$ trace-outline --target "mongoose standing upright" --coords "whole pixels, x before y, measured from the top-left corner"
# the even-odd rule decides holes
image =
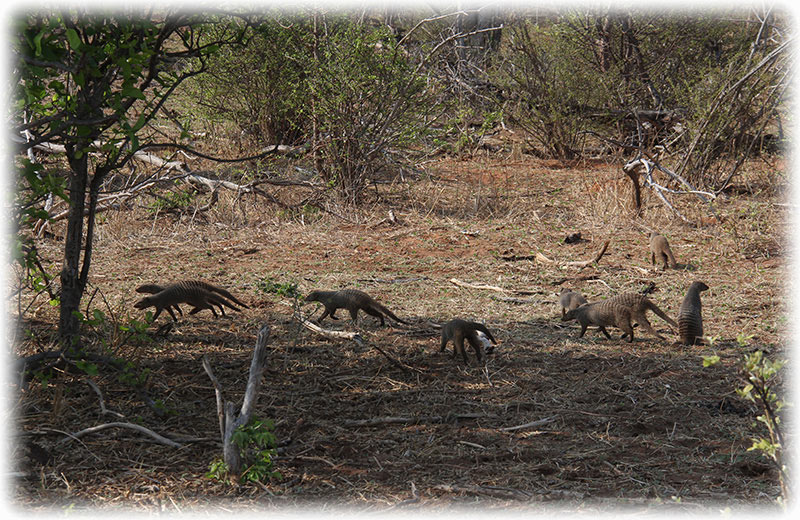
[[[574,309],[570,310],[564,314],[561,321],[569,321],[575,319],[581,326],[581,330],[578,337],[583,337],[589,325],[594,325],[598,326],[600,331],[610,340],[611,336],[606,330],[605,326],[614,326],[620,329],[624,332],[623,337],[628,336],[628,342],[633,342],[633,328],[631,322],[631,310],[625,306],[610,300],[584,304]]]
[[[400,323],[408,324],[409,323],[399,318],[387,308],[365,293],[361,291],[353,289],[346,289],[337,291],[312,291],[304,300],[308,302],[314,301],[322,303],[325,308],[324,312],[317,321],[320,322],[326,317],[330,315],[331,319],[338,319],[334,314],[339,308],[343,308],[349,311],[353,322],[357,322],[358,311],[362,310],[366,313],[380,319],[381,326],[385,325],[384,315]]]
[[[665,338],[655,331],[646,317],[646,311],[651,310],[663,319],[673,327],[678,328],[678,324],[659,308],[643,294],[635,293],[624,293],[605,300],[620,304],[630,309],[632,320],[639,324],[644,330],[662,340]]]
[[[666,270],[668,267],[674,269],[677,264],[666,237],[656,232],[651,232],[649,241],[649,245],[651,253],[651,264],[655,265],[657,260],[662,261],[664,265],[663,269]]]
[[[478,336],[478,332],[483,333],[492,343],[497,344],[497,342],[485,325],[456,318],[442,325],[441,332],[441,345],[440,352],[445,351],[447,343],[452,340],[454,345],[453,358],[460,352],[466,364],[468,360],[464,345],[465,338],[469,342],[475,352],[478,363],[482,358],[482,342]]]
[[[559,301],[562,308],[562,319],[567,311],[572,310],[583,304],[588,303],[585,297],[580,294],[580,293],[564,287],[559,294]]]
[[[166,310],[172,316],[173,320],[178,321],[172,309],[182,303],[189,304],[195,308],[189,314],[193,314],[208,308],[216,318],[217,314],[213,305],[217,305],[222,309],[223,305],[237,311],[240,310],[219,294],[208,290],[199,285],[191,283],[180,282],[168,286],[156,293],[145,297],[135,303],[134,307],[138,309],[145,309],[149,307],[156,307],[156,312],[153,317],[154,322],[162,311]]]
[[[684,345],[698,345],[703,343],[702,303],[701,303],[700,292],[708,290],[708,286],[704,283],[700,281],[696,281],[691,284],[683,301],[679,309],[678,320],[678,326],[680,338],[680,343]]]

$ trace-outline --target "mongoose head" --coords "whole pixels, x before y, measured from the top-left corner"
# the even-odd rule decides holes
[[[148,296],[141,299],[134,304],[135,309],[144,309],[153,305],[151,302],[151,297]]]
[[[698,292],[708,290],[709,288],[704,282],[700,281],[697,281],[693,282],[692,287],[696,288]]]
[[[308,294],[304,299],[306,302],[319,301],[320,301],[320,299],[321,291],[315,290]]]
[[[585,307],[589,306],[591,303],[584,303],[578,307],[567,312],[562,316],[561,321],[568,321],[572,320],[577,319],[579,312]]]

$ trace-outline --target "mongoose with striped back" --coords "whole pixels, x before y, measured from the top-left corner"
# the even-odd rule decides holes
[[[662,340],[665,338],[655,331],[646,317],[646,311],[651,310],[673,327],[678,328],[678,324],[644,295],[639,293],[624,293],[605,300],[620,304],[630,309],[631,313],[631,319],[640,325],[644,330]]]
[[[135,303],[134,307],[138,309],[145,309],[149,307],[156,307],[156,312],[153,317],[154,322],[163,310],[167,310],[174,321],[178,321],[172,309],[182,303],[187,303],[195,308],[189,314],[193,314],[206,309],[211,310],[212,314],[218,317],[213,305],[219,306],[221,310],[225,306],[237,311],[241,311],[218,293],[206,289],[200,285],[188,282],[180,282],[167,286],[157,293],[144,297]]]
[[[702,303],[701,303],[700,292],[708,290],[708,286],[704,283],[700,281],[696,281],[691,284],[683,301],[679,309],[678,320],[678,326],[680,339],[680,343],[684,345],[699,345],[703,343]]]
[[[337,291],[323,291],[315,290],[305,297],[305,302],[310,302],[315,301],[323,304],[325,311],[316,322],[321,322],[325,317],[329,316],[334,320],[338,319],[334,313],[340,308],[344,308],[349,312],[354,323],[357,321],[358,311],[361,310],[370,315],[379,318],[381,326],[385,325],[384,315],[400,323],[409,324],[409,323],[399,318],[386,307],[367,294],[359,290],[353,289],[346,289]]]
[[[584,304],[565,313],[562,317],[562,321],[569,321],[575,319],[581,326],[581,330],[578,337],[583,337],[589,325],[593,325],[598,326],[600,331],[610,340],[611,336],[608,332],[605,327],[610,326],[614,326],[622,330],[624,333],[622,337],[628,336],[628,342],[633,342],[633,328],[631,322],[631,312],[630,308],[610,300],[605,300],[597,302]]]
[[[478,363],[483,358],[482,351],[482,342],[478,333],[484,334],[492,343],[497,344],[497,342],[485,325],[479,323],[456,318],[442,325],[441,332],[441,343],[440,352],[445,351],[448,342],[452,340],[454,345],[453,358],[460,352],[466,364],[468,360],[464,344],[465,339],[469,342],[475,352]]]
[[[245,308],[249,308],[249,306],[239,300],[228,291],[224,289],[200,280],[186,280],[178,283],[186,287],[194,287],[206,290],[210,292],[218,294]],[[140,293],[155,294],[167,288],[157,284],[144,284],[136,288],[136,292]],[[222,315],[225,315],[224,306],[213,301],[209,303],[217,305]],[[180,305],[175,305],[171,306],[172,309],[177,310],[179,314],[183,315]],[[194,314],[204,309],[194,308],[189,314]],[[170,309],[167,309],[170,314],[175,318]],[[213,306],[210,310],[216,315]]]
[[[649,242],[649,246],[651,253],[651,264],[656,265],[657,260],[663,262],[663,268],[665,271],[668,267],[674,269],[677,264],[666,237],[656,232],[651,232]]]
[[[588,303],[585,297],[580,294],[580,293],[564,287],[559,294],[559,302],[562,308],[561,313],[563,317],[567,311],[572,310],[583,304]]]

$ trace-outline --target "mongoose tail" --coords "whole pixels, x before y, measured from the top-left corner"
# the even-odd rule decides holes
[[[575,319],[581,326],[581,330],[578,337],[583,337],[589,325],[593,325],[598,326],[599,330],[610,340],[611,336],[608,332],[605,327],[610,326],[614,326],[622,330],[624,333],[622,337],[628,337],[628,342],[633,342],[634,336],[631,321],[631,310],[623,305],[607,300],[603,301],[584,304],[576,308],[569,311],[562,317],[562,321],[569,321]]]
[[[700,294],[703,291],[708,290],[708,286],[704,282],[696,281],[691,284],[683,301],[680,307],[678,317],[678,327],[680,339],[680,343],[684,345],[698,345],[703,344],[702,306]]]
[[[651,232],[650,236],[649,245],[651,253],[651,263],[655,265],[657,260],[663,263],[663,268],[665,271],[668,267],[673,269],[676,268],[676,262],[666,237],[656,232]]]
[[[580,293],[564,287],[559,294],[559,302],[562,308],[561,313],[563,317],[567,311],[572,310],[587,302],[586,298],[581,295]]]
[[[491,333],[485,325],[479,323],[456,318],[442,325],[441,332],[441,337],[440,352],[445,351],[448,342],[452,340],[454,345],[453,358],[460,352],[465,363],[469,363],[464,344],[465,338],[472,347],[475,352],[478,363],[482,360],[483,354],[482,342],[476,333],[479,331],[484,334],[492,343],[497,344],[497,342]]]

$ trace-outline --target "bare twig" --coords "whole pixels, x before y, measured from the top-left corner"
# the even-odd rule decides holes
[[[145,434],[151,437],[161,444],[176,448],[180,448],[183,446],[176,442],[166,438],[156,433],[149,429],[139,425],[125,422],[112,422],[87,428],[78,432],[70,434],[67,438],[61,440],[60,443],[66,443],[72,440],[77,439],[85,435],[98,432],[105,429],[114,427],[131,429]]]
[[[528,428],[535,427],[550,423],[556,419],[559,415],[554,415],[526,423],[521,425],[503,428],[499,428],[500,431],[513,431]]]
[[[345,427],[379,426],[389,424],[402,424],[411,423],[415,424],[426,423],[444,423],[456,420],[471,420],[485,418],[495,418],[498,416],[493,414],[471,413],[465,413],[463,414],[455,414],[424,416],[409,417],[403,416],[393,416],[356,420],[344,421],[340,422],[340,426]]]
[[[100,390],[98,386],[91,380],[87,378],[87,383],[95,392],[98,396],[100,408],[102,414],[109,414],[117,416],[118,418],[122,418],[125,416],[119,412],[111,411],[106,408],[103,395]]]
[[[526,501],[531,499],[531,494],[524,491],[511,488],[506,488],[494,486],[465,486],[453,484],[443,484],[434,486],[434,489],[450,493],[465,493],[469,494],[490,496],[496,498]]]
[[[577,267],[582,268],[599,261],[606,252],[611,240],[606,240],[593,258],[588,260],[580,261],[571,261],[563,263],[564,266]],[[536,253],[536,259],[543,263],[556,264],[557,262],[547,257],[541,253]]]
[[[504,293],[508,292],[507,290],[499,287],[490,285],[482,284],[474,284],[462,281],[452,277],[449,281],[457,286],[466,288],[475,289],[490,290]]]

